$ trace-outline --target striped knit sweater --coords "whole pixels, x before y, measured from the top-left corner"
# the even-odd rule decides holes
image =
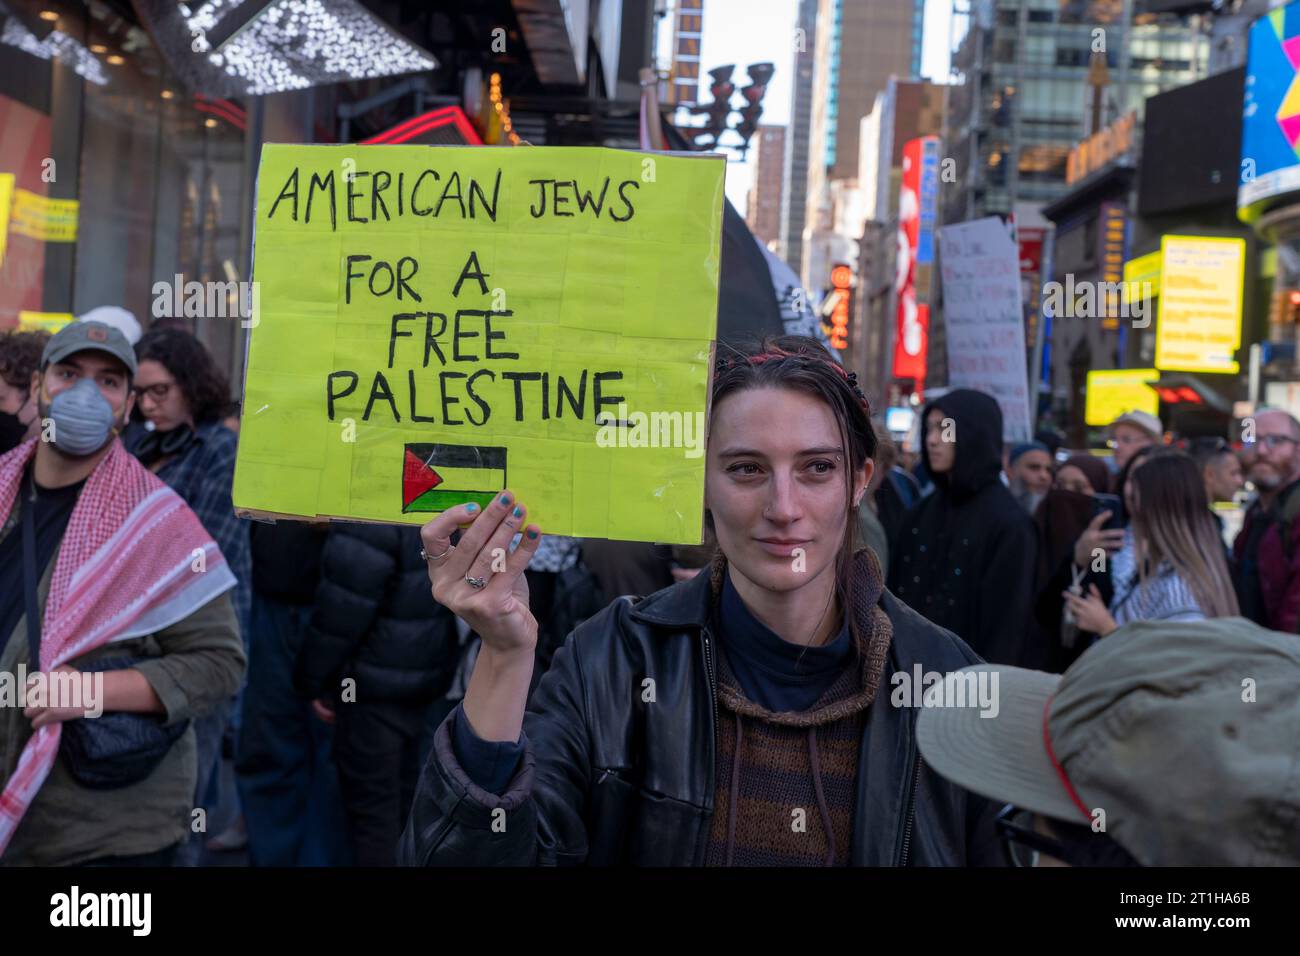
[[[845,865],[849,858],[860,744],[869,706],[879,685],[892,633],[890,621],[877,604],[884,588],[878,561],[868,549],[853,555],[850,628],[856,651],[847,667],[808,711],[773,713],[745,698],[724,655],[719,654],[718,723],[714,810],[705,863],[711,866],[794,866]],[[719,593],[726,562],[719,556],[712,566],[715,596]]]

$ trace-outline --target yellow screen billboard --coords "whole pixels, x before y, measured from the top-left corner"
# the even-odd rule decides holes
[[[1159,398],[1157,394],[1147,383],[1156,381],[1161,373],[1156,369],[1089,370],[1086,381],[1085,420],[1087,425],[1107,425],[1126,412],[1138,410],[1158,415]]]
[[[1162,239],[1161,254],[1160,294],[1156,340],[1155,366],[1162,370],[1219,373],[1237,373],[1240,368],[1234,356],[1241,343],[1242,299],[1245,265],[1245,240],[1240,238],[1165,235]]]

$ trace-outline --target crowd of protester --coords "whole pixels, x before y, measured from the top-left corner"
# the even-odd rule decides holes
[[[1265,708],[1244,742],[1259,760],[1204,752],[1196,733],[1217,733],[1233,703],[1222,682],[1259,671],[1295,697],[1300,676],[1300,421],[1282,409],[1259,409],[1238,440],[1170,436],[1156,415],[1129,411],[1107,429],[1108,448],[1067,450],[1052,432],[1008,444],[998,401],[974,389],[951,389],[919,409],[915,453],[875,423],[861,387],[813,340],[788,337],[722,356],[714,373],[703,546],[581,540],[545,534],[507,490],[488,507],[460,506],[418,526],[244,520],[231,504],[240,413],[225,375],[200,341],[177,322],[142,331],[129,312],[107,308],[56,332],[0,332],[0,672],[103,672],[103,721],[56,704],[0,707],[0,864],[197,865],[240,850],[254,866],[612,862],[705,865],[1300,862],[1294,817],[1264,843],[1236,815],[1275,782],[1268,758],[1295,750],[1285,715]],[[1002,716],[992,721],[970,708],[900,707],[891,692],[914,673],[990,673],[1002,676]],[[1079,767],[1073,786],[1113,798],[1113,839],[1085,824],[1074,790],[1042,772],[1044,736],[1056,737],[1064,765],[1086,745],[1111,754]],[[1232,846],[1208,847],[1182,831],[1222,813]],[[1173,812],[1168,775],[1196,775],[1193,810]],[[1230,537],[1217,504],[1244,505],[1241,529]],[[505,571],[487,556],[503,544],[512,547]],[[1138,721],[1128,734],[1107,713]]]

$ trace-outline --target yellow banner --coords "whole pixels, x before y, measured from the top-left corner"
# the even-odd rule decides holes
[[[19,314],[19,328],[23,330],[44,330],[53,334],[76,319],[72,313],[39,312],[22,310]]]
[[[4,261],[15,177],[12,173],[0,173],[0,266]]]
[[[1140,257],[1126,261],[1123,267],[1123,278],[1126,302],[1139,302],[1148,295],[1153,296],[1158,294],[1161,280],[1161,253],[1157,251]]]
[[[257,193],[254,273],[256,310],[250,335],[234,500],[240,512],[419,524],[460,501],[484,501],[510,487],[545,533],[697,544],[702,534],[704,421],[716,319],[725,162],[720,158],[578,148],[509,149],[408,146],[270,146],[263,147]]]
[[[1158,415],[1159,407],[1159,398],[1156,392],[1145,383],[1157,381],[1160,374],[1155,368],[1088,371],[1086,379],[1085,419],[1086,425],[1107,425],[1126,412],[1138,410]]]
[[[14,191],[11,229],[17,234],[48,242],[76,242],[79,202],[75,200],[63,200],[51,199],[28,190],[19,188]]]
[[[1165,235],[1162,240],[1159,313],[1156,340],[1155,366],[1160,369],[1197,372],[1236,373],[1240,369],[1234,355],[1241,343],[1242,299],[1245,264],[1245,240],[1237,238],[1180,236]]]

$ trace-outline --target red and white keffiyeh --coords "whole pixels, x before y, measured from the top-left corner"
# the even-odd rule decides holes
[[[40,668],[47,672],[103,644],[147,635],[176,623],[235,585],[235,579],[218,547],[182,498],[144,467],[115,439],[111,448],[89,476],[73,510],[56,559],[45,607],[40,649]],[[30,738],[0,798],[0,855],[3,851],[56,760],[61,732],[60,721],[40,727]],[[0,457],[0,525],[11,514],[26,466],[35,453],[37,439],[31,439]]]

